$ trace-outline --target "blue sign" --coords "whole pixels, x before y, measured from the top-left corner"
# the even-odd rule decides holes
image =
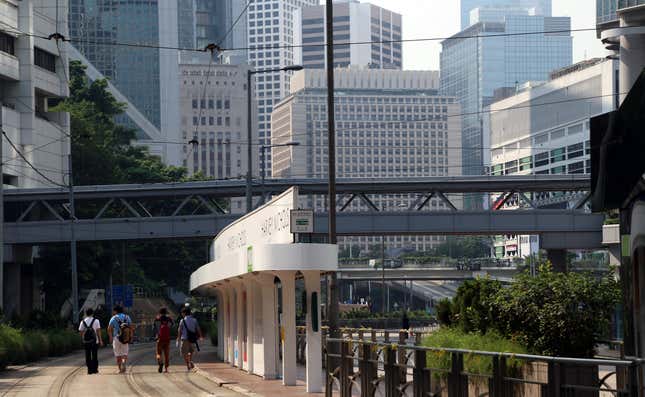
[[[114,305],[119,304],[125,307],[129,308],[133,306],[133,301],[134,289],[132,285],[112,285],[112,292],[108,287],[106,290],[106,305],[110,305],[111,302]]]

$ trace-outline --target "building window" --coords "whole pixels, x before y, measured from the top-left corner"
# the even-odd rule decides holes
[[[535,157],[535,167],[539,167],[544,166],[549,164],[549,152],[546,152],[538,154]]]
[[[584,156],[583,143],[579,143],[577,144],[571,145],[567,147],[568,154],[568,158],[571,159],[580,157]]]
[[[35,47],[34,50],[34,64],[42,68],[51,72],[56,72],[56,56],[39,48]]]
[[[13,36],[2,33],[0,33],[0,51],[4,52],[11,55],[15,55],[15,39]]]

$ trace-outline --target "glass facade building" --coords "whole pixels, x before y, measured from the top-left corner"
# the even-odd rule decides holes
[[[443,94],[457,97],[462,106],[462,147],[463,171],[465,175],[478,175],[484,173],[483,154],[483,109],[492,102],[497,89],[508,87],[515,87],[528,81],[547,81],[551,71],[570,65],[572,61],[572,38],[569,33],[538,34],[494,37],[485,36],[509,33],[561,31],[570,29],[570,17],[555,17],[510,15],[506,17],[504,22],[480,22],[459,33],[455,37],[442,42],[441,65],[441,86]],[[459,38],[459,36],[479,36],[476,38]]]
[[[597,24],[603,24],[613,22],[617,20],[616,11],[620,9],[641,5],[645,5],[645,0],[597,0]]]
[[[461,0],[461,28],[462,30],[470,26],[470,12],[477,8],[493,7],[495,8],[504,7],[535,8],[535,15],[552,16],[552,0]]]
[[[159,129],[161,124],[160,111],[160,73],[159,50],[152,48],[117,46],[113,43],[134,43],[153,46],[159,46],[158,0],[128,0],[113,4],[113,2],[84,0],[69,0],[69,34],[76,48],[107,78],[129,99],[146,118]]]

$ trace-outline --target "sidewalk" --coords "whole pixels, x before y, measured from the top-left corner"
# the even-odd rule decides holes
[[[265,380],[258,376],[249,374],[217,359],[215,352],[206,352],[196,356],[195,361],[198,371],[202,375],[207,377],[224,387],[244,395],[252,397],[272,397],[276,396],[283,397],[300,397],[304,395],[313,396],[323,396],[325,393],[306,393],[305,388],[305,368],[302,366],[298,366],[297,386],[284,386],[281,379],[275,380]]]

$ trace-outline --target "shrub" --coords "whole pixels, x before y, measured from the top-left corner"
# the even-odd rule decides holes
[[[452,304],[450,299],[446,298],[439,301],[436,306],[437,319],[441,325],[449,326],[452,325]]]
[[[25,359],[23,337],[19,330],[3,324],[0,327],[0,350],[4,353],[5,357],[2,364],[3,368],[11,364],[21,364],[25,362]]]
[[[490,331],[486,334],[472,333],[468,333],[456,328],[443,327],[439,330],[434,332],[424,339],[423,345],[427,347],[446,349],[460,349],[512,353],[521,354],[527,352],[525,348],[520,344],[505,338],[495,331]],[[493,366],[492,357],[473,354],[464,354],[464,370],[469,373],[478,374],[492,374]],[[446,370],[451,369],[451,356],[448,352],[440,351],[436,351],[427,353],[427,363],[430,368]],[[522,366],[523,362],[516,359],[507,359],[507,368],[510,370],[517,370]]]
[[[532,277],[526,273],[517,277],[515,282],[507,289],[500,290],[495,302],[499,318],[498,325],[501,332],[521,340],[530,350],[539,354],[558,356],[581,357],[593,357],[596,339],[607,333],[611,316],[621,296],[620,286],[612,277],[596,278],[589,274],[553,272],[548,264],[539,268],[538,276]]]
[[[30,362],[39,360],[39,359],[47,356],[49,351],[49,341],[45,334],[41,332],[35,331],[29,331],[24,334],[24,347],[26,362]]]
[[[451,321],[461,328],[465,332],[478,332],[485,334],[489,329],[495,325],[495,309],[494,305],[496,296],[502,287],[500,282],[489,278],[478,278],[474,280],[467,280],[458,288],[457,293],[451,305]]]

